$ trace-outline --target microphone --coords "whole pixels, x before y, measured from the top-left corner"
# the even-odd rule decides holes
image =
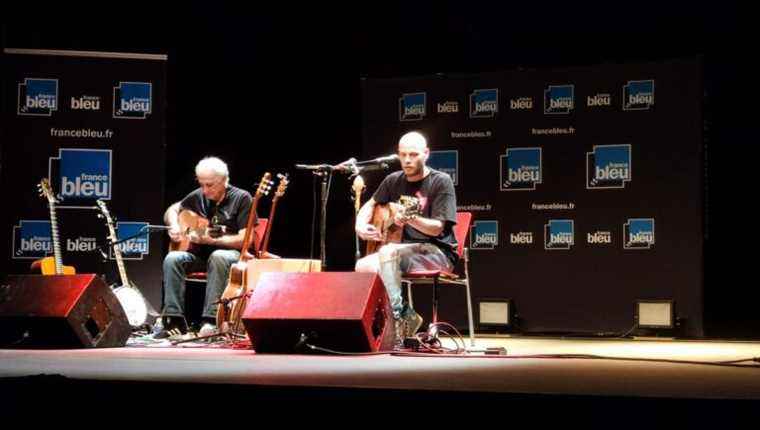
[[[295,164],[296,169],[306,170],[325,171],[340,171],[351,172],[356,163],[356,159],[353,157],[337,165],[321,164],[312,165],[302,164]]]
[[[354,163],[358,166],[377,165],[379,164],[390,163],[398,160],[399,158],[397,154],[394,154],[386,156],[380,157],[370,160],[358,162]]]
[[[347,160],[335,166],[334,165],[334,170],[342,171],[347,172],[353,172],[355,169],[357,161],[356,158],[352,157]]]
[[[164,225],[147,225],[147,230],[151,232],[168,230],[172,228],[171,227]]]
[[[309,165],[303,164],[297,164],[295,165],[296,169],[307,170],[316,170],[321,171],[323,170],[327,171],[332,170],[332,166],[331,166],[327,164]]]

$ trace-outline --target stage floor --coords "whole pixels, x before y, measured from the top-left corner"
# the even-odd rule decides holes
[[[224,384],[276,387],[328,387],[332,388],[526,394],[588,396],[652,397],[686,399],[760,399],[760,363],[751,361],[728,364],[724,362],[760,358],[760,342],[657,340],[615,340],[515,337],[482,337],[477,339],[477,347],[505,347],[508,355],[498,356],[469,355],[451,356],[390,354],[358,356],[256,354],[253,350],[203,346],[196,343],[167,347],[162,344],[105,349],[33,350],[8,349],[0,350],[0,378],[15,378],[39,375],[58,375],[76,380],[160,383]]]

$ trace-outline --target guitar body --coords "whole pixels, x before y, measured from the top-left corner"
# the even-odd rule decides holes
[[[403,228],[395,224],[393,220],[397,211],[403,209],[397,204],[391,202],[386,204],[376,204],[374,208],[371,223],[381,234],[384,240],[380,241],[368,241],[365,255],[369,255],[378,251],[380,247],[388,243],[400,243],[403,235]]]
[[[31,266],[32,271],[41,273],[43,275],[56,275],[55,258],[53,257],[46,257],[41,259],[34,261]],[[62,266],[62,275],[72,275],[76,274],[76,269],[72,266]]]
[[[31,267],[34,272],[38,270],[44,275],[72,275],[76,273],[73,266],[64,266],[62,262],[62,256],[58,231],[57,217],[55,208],[57,200],[53,192],[51,184],[47,178],[43,178],[38,185],[40,195],[47,199],[50,216],[51,235],[53,248],[53,256],[41,259],[34,262]]]
[[[240,319],[240,302],[246,302],[245,297],[241,297],[247,290],[248,266],[244,261],[239,261],[231,266],[229,272],[228,284],[222,294],[217,312],[217,326],[221,331],[236,334],[245,334]]]
[[[209,221],[205,218],[191,210],[181,210],[178,215],[178,220],[182,234],[182,238],[179,242],[171,241],[169,247],[169,251],[182,251],[191,252],[196,249],[197,245],[191,242],[188,235],[191,231],[195,231],[201,234],[209,227]]]

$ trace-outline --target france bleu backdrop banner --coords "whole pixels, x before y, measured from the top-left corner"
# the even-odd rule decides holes
[[[517,331],[528,333],[625,333],[634,325],[634,301],[641,299],[672,299],[687,336],[703,336],[703,184],[702,76],[700,60],[694,58],[642,64],[601,65],[553,70],[524,70],[465,75],[447,75],[363,80],[364,156],[370,158],[395,151],[398,140],[406,131],[419,130],[428,136],[431,149],[429,166],[453,176],[460,211],[472,211],[474,220],[466,246],[470,247],[473,300],[511,299],[519,316]],[[467,327],[463,293],[455,289],[441,289],[440,314],[460,328]],[[365,175],[369,193],[373,192],[386,172]],[[427,290],[415,287],[415,306],[425,311]]]
[[[49,180],[57,201],[57,219],[63,263],[75,267],[78,273],[94,273],[104,275],[109,284],[120,282],[112,251],[107,245],[108,227],[95,208],[98,199],[106,203],[121,238],[138,235],[121,244],[128,276],[141,290],[155,308],[161,308],[161,264],[165,239],[161,233],[151,233],[145,227],[150,224],[161,224],[164,204],[166,73],[166,56],[154,55],[67,51],[43,51],[6,49],[2,55],[6,72],[3,84],[4,126],[2,140],[2,185],[9,203],[1,215],[0,242],[7,243],[0,258],[0,270],[6,274],[28,274],[30,262],[53,253],[49,210],[46,198],[37,198],[36,186],[44,177]]]

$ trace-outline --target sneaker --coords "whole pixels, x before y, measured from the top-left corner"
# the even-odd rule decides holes
[[[423,317],[416,312],[412,310],[411,315],[407,315],[405,319],[405,337],[414,337],[419,330],[423,322]]]
[[[198,332],[198,337],[202,337],[211,336],[217,334],[218,332],[217,326],[214,324],[206,322],[201,328]]]

